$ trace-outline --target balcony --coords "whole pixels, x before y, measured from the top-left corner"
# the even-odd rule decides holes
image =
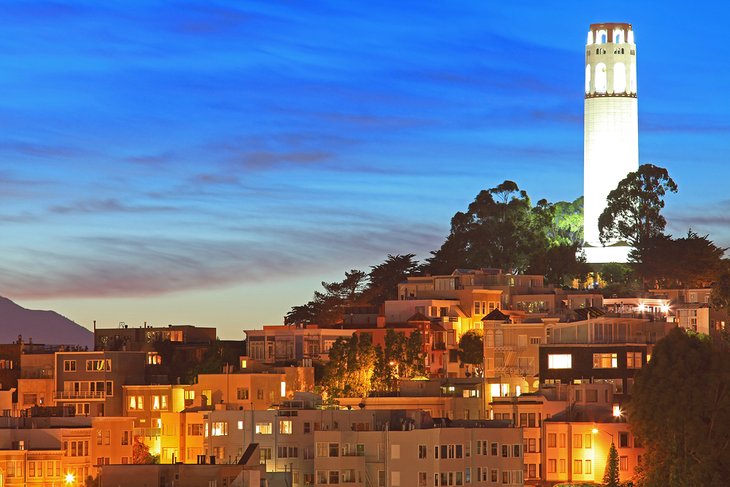
[[[106,397],[105,391],[54,391],[53,395],[54,399],[59,400],[104,400]]]

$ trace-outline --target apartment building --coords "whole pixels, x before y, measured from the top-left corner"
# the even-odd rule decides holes
[[[73,406],[77,415],[96,416],[123,416],[125,409],[123,401],[123,385],[136,385],[145,383],[145,352],[88,351],[86,352],[56,352],[55,357],[55,380],[54,395],[55,403],[60,406],[69,405]]]
[[[321,328],[316,325],[297,325],[266,325],[260,330],[245,330],[248,349],[248,356],[252,359],[269,364],[282,363],[311,364],[311,360],[322,361],[327,361],[329,351],[338,338],[350,338],[355,330],[328,328]]]
[[[132,420],[127,418],[64,418],[35,417],[31,418],[6,418],[0,426],[0,472],[4,473],[5,482],[2,486],[53,485],[84,486],[88,477],[96,478],[98,465],[112,463],[125,464],[132,463]]]
[[[614,416],[610,410],[593,407],[576,407],[571,411],[566,411],[543,422],[544,449],[542,456],[542,462],[544,466],[544,480],[553,485],[560,483],[602,483],[611,443],[615,445],[619,458],[619,473],[621,482],[635,481],[637,472],[644,450],[638,438],[634,436],[625,420],[622,416]]]
[[[609,384],[570,384],[542,387],[539,391],[510,397],[494,397],[490,404],[492,417],[497,420],[507,421],[515,427],[521,428],[523,433],[524,468],[525,485],[540,485],[545,471],[543,463],[543,422],[577,406],[582,407],[601,407],[607,410],[612,410],[614,404],[613,389]]]
[[[304,485],[324,486],[343,483],[365,486],[411,487],[475,485],[494,485],[523,486],[522,435],[520,429],[505,427],[505,423],[497,421],[455,421],[438,427],[391,429],[380,431],[319,431],[314,433],[314,475],[303,477]]]

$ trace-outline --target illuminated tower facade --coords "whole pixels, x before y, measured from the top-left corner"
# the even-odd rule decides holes
[[[602,248],[599,240],[598,219],[605,208],[607,195],[630,172],[636,171],[639,165],[638,150],[638,129],[636,51],[632,25],[627,23],[600,23],[591,25],[587,36],[585,66],[584,135],[584,237],[587,244],[586,255],[589,262],[626,262],[629,247],[612,247]]]

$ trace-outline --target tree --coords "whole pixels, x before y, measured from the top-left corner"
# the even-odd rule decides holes
[[[326,365],[323,379],[320,384],[326,400],[338,397],[367,397],[372,389],[372,380],[375,369],[377,355],[371,341],[370,335],[366,334],[360,336],[356,334],[349,338],[339,338],[334,344],[329,353],[329,361]]]
[[[387,259],[382,263],[371,267],[370,273],[368,274],[369,282],[363,294],[364,300],[370,304],[376,306],[380,306],[387,300],[397,299],[397,285],[409,276],[415,274],[418,268],[418,262],[414,260],[415,254],[394,255],[388,254]]]
[[[132,459],[134,464],[151,464],[155,463],[153,455],[150,454],[149,446],[142,441],[141,437],[137,436],[134,440],[132,451],[133,456]]]
[[[601,242],[605,244],[612,240],[624,240],[635,248],[641,250],[642,244],[649,239],[663,234],[666,224],[666,220],[660,213],[664,205],[664,197],[668,191],[676,193],[678,189],[676,184],[665,169],[651,164],[644,164],[635,172],[629,173],[607,197],[607,206],[600,216],[598,223]]]
[[[717,281],[713,283],[710,300],[713,309],[720,311],[730,309],[730,273],[726,270],[718,277]]]
[[[637,271],[645,280],[651,281],[660,287],[704,287],[711,284],[718,278],[724,267],[722,258],[726,249],[717,246],[706,236],[700,236],[696,233],[689,230],[687,236],[675,239],[665,235],[660,235],[649,238],[643,242],[641,249],[632,250],[631,257],[635,262]]]
[[[426,269],[433,274],[447,274],[458,268],[472,268],[489,267],[498,268],[512,273],[527,272],[546,275],[563,282],[567,275],[576,273],[576,248],[575,234],[578,230],[573,222],[567,223],[575,209],[566,203],[559,206],[553,205],[543,199],[533,206],[526,192],[522,190],[513,181],[505,181],[496,187],[481,191],[465,212],[457,212],[451,220],[451,231],[441,248],[431,253]]]
[[[601,277],[607,284],[622,285],[628,284],[632,274],[632,270],[629,265],[621,263],[607,263],[601,268],[600,273]]]
[[[354,269],[345,273],[345,278],[338,282],[320,282],[324,291],[315,291],[313,299],[304,305],[294,306],[286,316],[284,320],[286,324],[308,324],[331,325],[342,322],[344,307],[358,303],[365,285],[367,275],[362,271]]]
[[[612,440],[609,451],[603,481],[605,487],[620,487],[619,464],[619,459],[617,450]]]
[[[642,463],[642,485],[649,487],[666,486],[670,487],[709,486],[727,485],[727,480],[730,476],[730,423],[727,419],[730,412],[730,348],[727,341],[675,328],[653,348],[652,360],[638,373],[628,409],[629,418],[634,434],[641,438],[646,450]]]
[[[483,334],[481,330],[473,329],[463,334],[459,342],[459,356],[461,363],[466,364],[473,365],[475,369],[480,368],[483,363],[484,358],[483,339]]]

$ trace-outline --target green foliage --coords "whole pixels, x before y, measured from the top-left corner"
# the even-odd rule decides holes
[[[381,305],[387,300],[397,299],[397,284],[407,279],[407,277],[416,273],[418,266],[418,262],[414,260],[415,254],[395,255],[389,254],[385,262],[371,267],[371,271],[368,276],[369,281],[367,287],[363,293],[364,300],[368,303],[375,306]]]
[[[552,245],[563,245],[582,244],[584,239],[583,232],[583,204],[584,198],[582,196],[571,202],[560,201],[553,204],[553,218],[551,224],[547,230],[547,236]]]
[[[730,273],[726,270],[718,277],[717,281],[713,283],[710,301],[713,309],[718,310],[728,310],[730,307]]]
[[[604,487],[620,487],[619,464],[619,458],[617,450],[612,440],[609,451],[603,481]]]
[[[625,285],[629,283],[632,275],[632,270],[629,265],[621,263],[607,263],[602,266],[600,270],[600,277],[609,285],[614,284],[621,285]]]
[[[431,253],[432,257],[428,259],[427,270],[434,274],[447,274],[458,268],[473,268],[488,267],[499,268],[512,273],[526,272],[546,275],[551,282],[562,284],[581,274],[587,270],[575,256],[582,239],[582,199],[569,203],[563,202],[553,205],[543,199],[533,206],[526,192],[522,190],[512,181],[506,181],[496,187],[481,191],[465,212],[457,212],[451,220],[451,232],[440,249]]]
[[[150,454],[149,447],[142,441],[141,437],[135,437],[134,442],[132,446],[133,458],[132,456],[133,464],[151,464],[156,463],[154,456]]]
[[[471,365],[480,366],[483,364],[484,357],[483,340],[483,334],[481,330],[474,329],[468,331],[462,335],[459,344],[459,358],[462,363]]]
[[[607,197],[607,206],[600,216],[598,223],[601,243],[605,243],[612,240],[623,240],[629,243],[633,248],[641,248],[642,243],[651,238],[662,235],[666,224],[666,219],[659,213],[664,206],[664,197],[667,191],[677,193],[677,185],[669,175],[666,169],[649,164],[644,164],[635,172],[629,173]]]
[[[366,397],[373,391],[395,391],[398,379],[416,377],[425,374],[425,365],[422,350],[422,334],[416,330],[407,338],[403,332],[386,331],[384,351],[380,346],[373,346],[370,334],[354,335],[350,338],[339,338],[329,351],[329,362],[325,365],[323,377],[319,385],[327,400],[337,397]]]
[[[646,448],[641,475],[642,487],[665,487],[716,486],[726,485],[730,474],[730,368],[730,348],[725,340],[683,331],[677,328],[655,346],[651,360],[637,377],[628,411],[634,433],[641,438]]]
[[[304,305],[294,306],[285,317],[285,324],[318,324],[324,326],[335,324],[342,321],[344,306],[353,305],[359,303],[366,281],[366,274],[362,271],[354,269],[345,273],[345,278],[338,282],[321,282],[323,291],[315,291],[313,299]]]
[[[631,252],[631,257],[635,262],[638,273],[647,281],[653,282],[660,287],[703,287],[710,284],[718,278],[724,267],[722,258],[726,249],[717,246],[706,236],[700,236],[690,230],[686,237],[675,239],[665,235],[654,236],[643,241],[640,247]]]

